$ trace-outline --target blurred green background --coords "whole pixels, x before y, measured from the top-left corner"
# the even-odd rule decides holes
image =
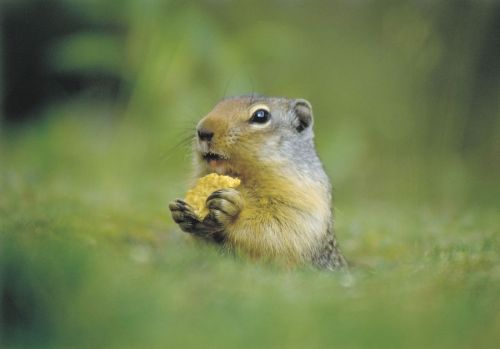
[[[494,347],[500,340],[500,237],[500,1],[222,1],[4,0],[0,2],[0,346],[5,347],[308,347],[455,347]],[[213,249],[189,243],[171,221],[167,207],[169,200],[183,196],[190,178],[190,137],[196,122],[226,95],[253,94],[307,98],[314,106],[317,149],[334,184],[334,202],[338,239],[352,267],[350,272],[331,275],[307,269],[293,271],[218,255]]]

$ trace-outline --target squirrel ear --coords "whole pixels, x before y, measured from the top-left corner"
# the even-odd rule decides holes
[[[296,118],[294,121],[294,125],[297,131],[301,132],[307,128],[312,125],[313,119],[312,106],[307,100],[303,99],[298,99],[294,101],[293,108]]]

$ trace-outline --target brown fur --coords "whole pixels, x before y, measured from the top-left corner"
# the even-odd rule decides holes
[[[199,130],[209,130],[214,136],[209,142],[196,142],[194,159],[197,178],[212,172],[240,177],[242,183],[236,190],[221,190],[206,201],[211,213],[204,221],[191,221],[189,208],[179,200],[171,206],[173,217],[185,231],[205,240],[213,240],[222,244],[224,248],[255,258],[273,259],[291,265],[311,263],[322,268],[332,269],[345,265],[345,261],[337,246],[332,229],[330,184],[315,153],[312,141],[312,111],[307,101],[279,98],[261,98],[254,100],[248,96],[221,101],[198,125]],[[248,122],[255,108],[264,108],[270,111],[272,119],[267,125],[256,125]],[[225,158],[212,166],[202,157],[205,152],[214,152]],[[301,113],[309,112],[308,119],[298,124],[296,119],[302,117],[294,108],[299,104]],[[304,126],[310,128],[302,132]],[[303,142],[304,146],[295,143]]]

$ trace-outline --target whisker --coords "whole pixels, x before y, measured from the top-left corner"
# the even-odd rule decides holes
[[[226,98],[229,87],[232,80],[232,78],[229,78],[225,86],[222,100],[225,100]]]
[[[187,148],[187,146],[191,145],[195,138],[196,137],[192,134],[194,133],[192,129],[191,128],[187,130],[191,132],[187,135],[183,132],[183,134],[182,138],[173,145],[170,147],[168,149],[161,157],[162,160],[165,161],[167,160],[175,154],[177,150],[184,148]]]

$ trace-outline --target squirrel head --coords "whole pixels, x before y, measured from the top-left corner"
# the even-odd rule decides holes
[[[218,103],[198,124],[196,129],[195,152],[195,159],[203,173],[216,172],[220,174],[230,175],[243,178],[250,173],[265,171],[281,165],[289,168],[294,162],[309,161],[311,155],[315,155],[312,130],[313,116],[311,104],[303,99],[274,98],[246,96],[225,99]]]

